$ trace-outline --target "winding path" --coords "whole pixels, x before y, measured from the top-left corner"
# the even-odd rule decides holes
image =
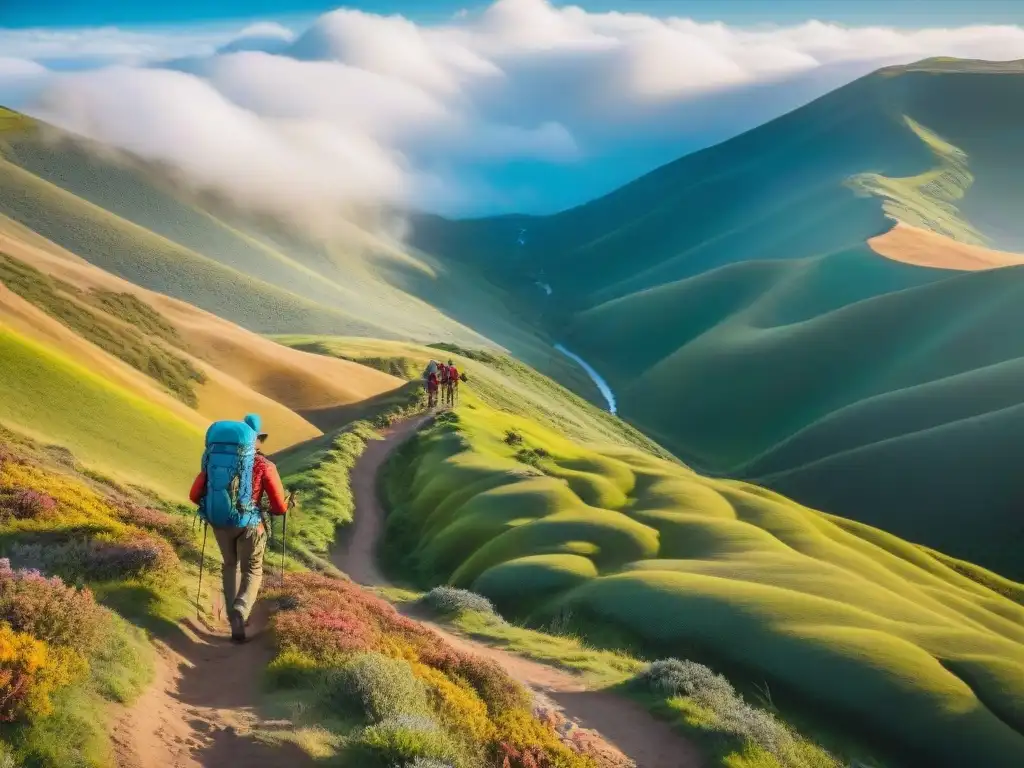
[[[462,637],[434,624],[426,623],[432,630],[454,646],[468,650],[496,661],[514,678],[551,702],[578,727],[598,733],[610,754],[626,755],[640,768],[697,768],[702,762],[695,748],[663,722],[656,720],[637,703],[605,691],[589,689],[583,679],[577,675]],[[382,586],[388,584],[376,563],[375,552],[382,533],[385,513],[377,495],[377,478],[379,471],[391,453],[425,423],[431,417],[422,415],[394,425],[383,433],[382,439],[371,441],[353,469],[351,479],[355,507],[354,520],[349,533],[332,554],[333,563],[358,583],[367,586]]]
[[[265,720],[260,713],[262,671],[274,656],[267,629],[267,615],[257,607],[249,629],[250,641],[240,647],[230,642],[226,627],[210,627],[187,619],[166,642],[157,642],[156,678],[134,705],[119,712],[113,729],[114,763],[118,768],[217,768],[234,765],[249,768],[302,768],[316,764],[304,751],[292,744],[268,743],[252,737],[255,730],[272,737],[275,731],[286,734],[292,731],[292,722]]]
[[[250,768],[301,768],[317,765],[313,758],[285,739],[295,731],[291,721],[269,719],[260,711],[262,671],[273,656],[265,612],[258,603],[249,631],[250,641],[240,647],[229,642],[226,626],[211,627],[189,619],[177,627],[169,638],[157,643],[156,679],[137,702],[115,712],[113,764],[119,768],[219,768],[232,765]],[[627,755],[640,768],[697,768],[702,764],[696,751],[666,724],[655,720],[640,705],[607,692],[590,690],[581,677],[465,638],[432,624],[427,626],[453,645],[492,659],[576,725],[592,733],[612,765]],[[356,581],[367,586],[386,584],[373,556],[383,528],[384,512],[376,496],[376,475],[391,452],[429,419],[426,415],[397,424],[368,445],[351,476],[355,505],[355,522],[334,553],[334,561]]]

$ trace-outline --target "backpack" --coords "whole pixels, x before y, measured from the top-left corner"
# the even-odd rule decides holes
[[[199,511],[201,517],[214,527],[248,527],[258,524],[261,520],[260,512],[253,498],[253,480],[257,433],[247,423],[236,421],[217,421],[209,427],[206,434],[206,445],[202,460],[202,469],[206,474],[206,487]]]

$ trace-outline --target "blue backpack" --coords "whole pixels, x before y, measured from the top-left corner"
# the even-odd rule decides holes
[[[202,469],[206,474],[205,494],[200,504],[199,513],[202,518],[215,527],[248,527],[258,524],[262,519],[253,497],[253,479],[257,432],[248,423],[236,421],[217,421],[209,427],[206,434],[206,445],[202,460]]]

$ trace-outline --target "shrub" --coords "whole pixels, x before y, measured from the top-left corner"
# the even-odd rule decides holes
[[[397,715],[367,728],[361,733],[359,745],[371,764],[390,766],[396,764],[405,765],[418,758],[430,759],[445,765],[469,768],[476,768],[461,751],[459,746],[432,718],[416,715]],[[366,764],[360,760],[359,765]]]
[[[48,715],[53,709],[50,697],[56,690],[75,681],[84,675],[88,668],[84,658],[76,652],[66,649],[51,649],[43,642],[26,633],[16,631],[8,624],[0,622],[0,721],[9,722]]]
[[[704,696],[715,699],[732,697],[736,695],[732,685],[722,676],[717,674],[704,665],[687,660],[668,658],[651,663],[637,675],[637,679],[646,685],[653,691],[669,697],[680,696]]]
[[[553,729],[533,716],[528,710],[519,709],[507,712],[496,718],[500,741],[496,744],[494,757],[498,765],[504,768],[595,768],[596,764],[592,758],[577,753],[562,743]]]
[[[181,338],[176,328],[159,313],[132,293],[95,290],[91,292],[90,297],[95,306],[125,322],[144,333],[159,336],[179,347],[183,346]]]
[[[450,678],[439,671],[416,661],[412,666],[413,672],[426,686],[428,698],[431,708],[449,730],[463,734],[474,743],[487,743],[495,737],[495,727],[489,719],[487,706],[468,682],[458,678]]]
[[[58,577],[46,578],[36,571],[13,571],[8,559],[0,559],[0,620],[7,622],[15,631],[27,633],[50,644],[73,649],[86,655],[97,646],[107,617],[103,608],[97,604],[88,589],[79,590],[64,584]]]
[[[8,549],[7,555],[17,566],[94,581],[104,581],[153,575],[164,575],[176,569],[179,561],[172,547],[162,538],[138,532],[133,539],[116,541],[74,539],[62,542],[13,544]]]
[[[530,698],[528,691],[509,676],[502,667],[492,660],[476,656],[457,654],[457,663],[446,671],[464,679],[471,685],[486,704],[491,717],[515,709],[524,709],[529,706]]]
[[[654,662],[637,675],[637,679],[653,691],[667,697],[688,696],[697,704],[714,714],[716,729],[757,745],[772,755],[784,766],[802,763],[796,758],[797,741],[789,729],[769,712],[748,704],[726,679],[703,665],[690,661],[670,658]]]
[[[351,709],[354,705],[371,723],[408,714],[423,715],[429,711],[426,689],[422,682],[416,678],[409,664],[403,661],[392,659],[377,653],[369,653],[357,656],[325,681],[323,694],[325,699],[334,706]]]
[[[507,445],[513,446],[522,445],[524,441],[523,436],[519,433],[513,430],[507,430],[505,434],[504,441]]]
[[[441,615],[448,616],[457,615],[464,612],[479,612],[493,615],[497,615],[493,604],[485,597],[471,591],[447,586],[439,586],[432,589],[422,598],[422,602]]]
[[[47,494],[28,488],[16,488],[8,491],[0,490],[0,519],[44,519],[52,517],[57,505],[57,501]]]
[[[534,467],[539,467],[542,460],[548,456],[547,452],[541,448],[521,448],[515,455],[516,460],[524,464]]]
[[[179,515],[172,514],[148,507],[137,505],[126,499],[118,498],[111,498],[107,500],[120,520],[126,523],[158,534],[172,543],[175,547],[183,548],[192,544],[191,529],[187,520]]]

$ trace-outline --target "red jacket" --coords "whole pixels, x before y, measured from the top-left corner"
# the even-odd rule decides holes
[[[262,454],[258,453],[255,458],[253,470],[253,501],[258,506],[264,492],[268,496],[272,515],[285,515],[288,509],[285,492],[276,467],[273,463]],[[206,472],[200,472],[193,483],[189,496],[193,504],[199,504],[205,492],[206,484]]]

